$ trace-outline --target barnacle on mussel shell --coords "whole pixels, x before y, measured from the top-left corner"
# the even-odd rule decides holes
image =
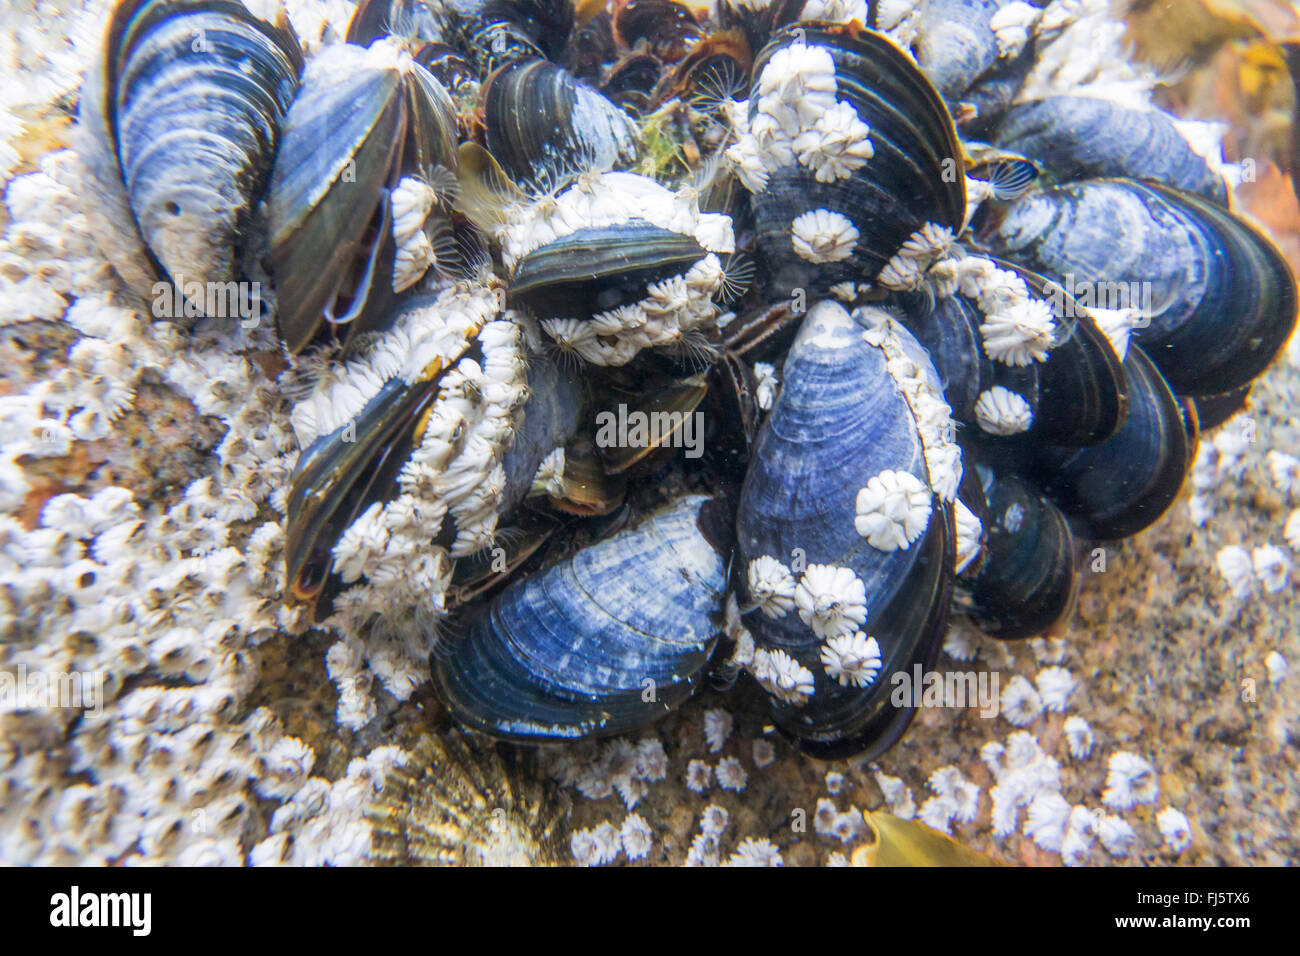
[[[946,409],[923,368],[904,379],[905,353],[899,332],[887,322],[867,331],[835,302],[820,302],[811,309],[786,360],[781,395],[760,432],[741,495],[737,520],[737,558],[747,577],[750,600],[744,626],[754,635],[750,670],[773,696],[772,714],[778,726],[810,752],[825,756],[882,751],[902,734],[912,710],[891,705],[888,674],[933,662],[946,621],[955,557],[951,508],[958,478],[948,451],[952,433]]]
[[[1278,249],[1254,228],[1212,203],[1169,187],[1127,180],[1103,179],[1071,183],[1020,197],[994,217],[985,238],[999,253],[1058,281],[1099,290],[1119,289],[1125,304],[1135,308],[1144,294],[1151,302],[1133,335],[1175,388],[1185,394],[1215,394],[1246,385],[1272,362],[1295,328],[1297,301],[1295,278]]]
[[[646,517],[636,526],[586,548],[541,573],[508,586],[470,625],[467,634],[436,653],[431,662],[435,687],[461,724],[502,738],[534,742],[623,733],[642,726],[674,709],[698,686],[719,634],[715,621],[723,604],[728,543],[716,540],[721,505],[697,494],[682,498]]]

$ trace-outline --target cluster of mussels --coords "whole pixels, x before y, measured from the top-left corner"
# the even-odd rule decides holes
[[[458,722],[498,738],[536,742],[629,732],[676,708],[708,676],[757,681],[775,723],[799,748],[822,757],[881,752],[901,736],[913,712],[890,703],[890,674],[934,663],[954,604],[999,638],[1043,633],[1071,612],[1081,544],[1136,534],[1175,499],[1202,428],[1229,416],[1293,331],[1296,282],[1273,244],[1230,210],[1228,185],[1165,112],[1098,94],[1029,94],[1025,79],[1091,3],[964,0],[718,0],[707,13],[679,0],[362,0],[344,37],[307,55],[282,13],[229,0],[121,0],[82,96],[83,157],[100,185],[105,246],[125,281],[143,296],[167,281],[185,293],[229,282],[263,282],[286,356],[301,454],[288,496],[285,599],[351,636],[405,642]],[[1103,300],[1097,288],[1149,292]]]

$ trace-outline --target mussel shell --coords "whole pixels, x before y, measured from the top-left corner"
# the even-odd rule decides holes
[[[1125,422],[1109,439],[1095,446],[1073,449],[1046,446],[1035,449],[1033,462],[1028,466],[1032,478],[1078,526],[1083,536],[1101,541],[1132,536],[1155,522],[1175,499],[1194,458],[1198,431],[1194,408],[1180,401],[1140,347],[1130,345],[1124,366],[1129,383],[1129,411]]]
[[[586,548],[535,576],[511,583],[469,627],[467,634],[430,658],[435,688],[456,719],[465,726],[502,739],[537,742],[618,734],[642,728],[681,704],[699,684],[717,638],[715,619],[720,613],[725,589],[726,556],[715,549],[701,527],[711,499],[689,495],[648,516],[636,526]]]
[[[1080,578],[1076,564],[1076,543],[1067,517],[1038,491],[1012,473],[1000,474],[969,467],[969,471],[979,470],[985,479],[987,511],[983,560],[979,570],[969,584],[972,619],[989,635],[1003,639],[1019,639],[1050,631],[1067,619],[1075,604]]]
[[[1199,424],[1202,431],[1207,431],[1217,428],[1248,407],[1251,389],[1249,385],[1222,394],[1195,396],[1194,400]]]
[[[694,44],[703,36],[703,32],[691,10],[685,5],[668,0],[621,0],[617,5],[613,20],[615,36],[627,49],[636,49],[640,43],[646,51],[664,63],[673,63],[683,58]]]
[[[116,6],[105,35],[103,61],[88,72],[81,103],[85,158],[101,189],[99,214],[117,234],[109,249],[126,247],[126,254],[110,256],[132,287],[143,293],[149,277],[138,264],[146,261],[154,278],[168,277],[179,286],[186,281],[223,282],[259,275],[255,235],[258,206],[303,61],[298,42],[286,20],[264,21],[233,0],[129,0]]]
[[[560,67],[541,59],[515,59],[498,68],[484,83],[481,100],[485,126],[485,145],[512,181],[526,188],[552,189],[587,169],[609,169],[626,164],[636,156],[636,131],[632,120],[611,101]]]
[[[952,164],[962,155],[951,116],[941,98],[908,55],[882,34],[849,26],[804,22],[779,32],[755,59],[750,104],[751,122],[757,110],[757,88],[764,68],[778,49],[800,43],[827,48],[836,66],[837,102],[849,102],[869,129],[874,156],[851,177],[823,183],[798,163],[771,171],[765,188],[751,196],[758,242],[771,269],[768,282],[773,297],[787,297],[792,287],[822,291],[842,281],[872,281],[908,238],[929,222],[958,231],[965,216],[965,177],[952,174]],[[860,235],[850,255],[835,262],[814,264],[799,258],[792,247],[792,222],[799,216],[817,208],[841,214],[851,221]]]
[[[510,280],[510,302],[524,307],[540,319],[562,317],[586,319],[595,314],[646,298],[646,286],[683,273],[707,254],[693,237],[665,230],[639,219],[615,226],[580,229],[522,256]]]
[[[999,0],[927,0],[919,28],[915,48],[917,64],[948,102],[957,101],[974,82],[993,67],[999,56],[999,47],[991,25],[992,18],[1002,4]]]
[[[616,62],[606,73],[600,85],[600,92],[613,103],[635,114],[641,114],[650,103],[653,92],[660,80],[663,67],[659,60],[647,53],[631,53]]]
[[[1157,109],[1137,110],[1103,98],[1074,96],[1055,96],[1020,104],[1011,109],[998,126],[997,143],[1040,161],[1057,180],[1115,177],[1149,180],[1176,187],[1226,207],[1228,202],[1227,186],[1223,176],[1211,170],[1203,157],[1196,153],[1178,130],[1172,117]]]
[[[742,490],[737,517],[737,545],[740,570],[764,554],[788,564],[798,554],[808,563],[849,567],[866,586],[867,618],[861,629],[879,642],[883,664],[873,683],[864,688],[842,686],[825,674],[819,652],[822,642],[794,611],[775,621],[756,611],[743,618],[760,648],[784,650],[815,674],[815,693],[802,707],[772,699],[772,719],[800,748],[823,757],[881,753],[904,731],[913,711],[890,704],[890,674],[933,662],[946,618],[953,581],[954,539],[950,509],[935,496],[926,531],[906,549],[884,552],[873,547],[855,530],[856,495],[877,473],[887,469],[908,472],[929,486],[923,446],[910,408],[887,370],[885,353],[863,341],[861,330],[837,304],[823,302],[811,309],[785,363],[780,397],[760,430]]]
[[[422,382],[409,384],[399,377],[390,380],[366,405],[354,421],[318,438],[302,452],[292,474],[287,504],[285,550],[289,600],[312,604],[321,596],[333,562],[332,551],[340,536],[372,502],[385,500],[395,493],[397,476],[413,448],[420,419],[436,399],[439,379],[435,374]]]
[[[456,112],[448,93],[425,69],[412,61],[376,64],[357,46],[335,44],[313,59],[290,111],[286,133],[272,174],[269,216],[272,267],[278,293],[280,334],[290,351],[300,351],[328,324],[339,326],[344,341],[375,328],[393,300],[392,276],[394,251],[388,194],[402,175],[429,175],[437,166],[452,172],[456,167]]]
[[[440,42],[443,36],[438,12],[425,0],[360,0],[349,21],[345,36],[346,42],[368,47],[374,40],[389,36],[396,36],[415,44]]]
[[[984,238],[1001,253],[1073,290],[1083,286],[1127,290],[1149,282],[1151,316],[1148,324],[1132,334],[1179,394],[1214,394],[1246,385],[1269,365],[1294,330],[1297,308],[1296,281],[1284,257],[1269,240],[1247,223],[1197,196],[1152,183],[1105,179],[1068,184],[1018,198],[992,220]]]
[[[985,317],[976,304],[960,293],[937,302],[928,314],[920,307],[915,296],[902,299],[901,319],[927,350],[944,387],[944,393],[956,419],[985,440],[1077,446],[1096,444],[1112,435],[1128,415],[1127,380],[1117,355],[1090,315],[1062,289],[1054,288],[1043,278],[1010,262],[997,261],[998,267],[1021,276],[1033,297],[1050,303],[1059,332],[1045,362],[1015,367],[991,360],[985,353],[979,328]],[[1033,413],[1033,423],[1025,433],[1001,439],[981,435],[974,407],[983,392],[999,385],[1023,397]]]

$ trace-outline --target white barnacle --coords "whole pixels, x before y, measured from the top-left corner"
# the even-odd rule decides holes
[[[840,213],[825,209],[815,209],[804,213],[794,219],[791,225],[791,238],[794,251],[804,260],[819,264],[841,261],[851,256],[859,237],[859,232],[850,220]]]
[[[1068,669],[1058,666],[1051,666],[1039,672],[1035,679],[1037,689],[1045,707],[1049,711],[1060,712],[1064,710],[1076,686],[1076,682]]]
[[[874,149],[869,139],[870,129],[860,118],[851,103],[841,102],[821,114],[812,126],[799,134],[794,140],[793,147],[800,163],[811,170],[818,182],[826,183],[848,178],[874,156]]]
[[[774,405],[780,385],[776,370],[772,364],[763,362],[756,362],[753,370],[756,382],[755,391],[755,399],[761,411],[770,411]]]
[[[629,861],[642,859],[648,854],[653,844],[653,833],[648,823],[638,813],[628,814],[619,830],[622,847]]]
[[[724,865],[728,867],[778,867],[784,865],[780,851],[770,840],[747,837],[738,845],[736,850]]]
[[[704,760],[693,759],[687,765],[685,786],[694,793],[703,793],[711,786],[713,779],[713,767]]]
[[[1125,360],[1132,331],[1143,326],[1148,319],[1141,310],[1132,308],[1114,309],[1103,309],[1095,306],[1088,311],[1098,327],[1106,337],[1121,362]]]
[[[1028,807],[1028,812],[1024,832],[1040,847],[1051,851],[1060,852],[1064,840],[1072,806],[1058,792],[1040,791],[1033,798]]]
[[[1274,484],[1280,493],[1291,497],[1300,496],[1300,460],[1294,456],[1275,450],[1270,450],[1265,458]]]
[[[866,539],[871,546],[884,551],[907,549],[926,529],[932,508],[931,491],[917,477],[908,472],[884,470],[870,479],[857,495],[855,525],[858,534]]]
[[[1286,522],[1284,528],[1284,536],[1293,551],[1300,553],[1300,508],[1293,511]]]
[[[1077,760],[1084,760],[1090,755],[1094,741],[1094,735],[1086,720],[1076,715],[1067,718],[1063,726],[1068,748],[1072,757]]]
[[[1020,0],[1015,0],[1000,7],[993,15],[988,24],[995,36],[1001,58],[1013,58],[1018,57],[1028,42],[1031,33],[1043,15],[1042,9]]]
[[[1023,727],[1033,722],[1041,713],[1043,705],[1041,697],[1033,685],[1021,675],[1014,675],[1003,689],[1000,698],[1000,708],[1002,715],[1015,726]]]
[[[1172,807],[1166,807],[1156,814],[1157,825],[1165,841],[1166,846],[1176,853],[1181,853],[1190,845],[1192,837],[1190,825],[1186,816],[1180,811]]]
[[[748,580],[750,595],[764,615],[772,619],[782,618],[793,609],[796,583],[789,569],[776,559],[766,554],[751,561],[748,568]]]
[[[1252,563],[1255,576],[1267,593],[1275,593],[1285,587],[1291,570],[1291,562],[1285,552],[1280,548],[1272,544],[1254,548],[1252,552]]]
[[[800,705],[813,695],[815,688],[815,679],[813,673],[780,649],[770,651],[760,648],[755,651],[752,673],[754,677],[765,690],[784,702]]]
[[[980,553],[983,528],[979,518],[957,498],[954,510],[956,533],[956,562],[955,571],[959,574],[966,570]]]
[[[764,133],[765,127],[760,121],[768,117],[786,137],[792,137],[801,129],[814,123],[823,112],[835,105],[836,79],[834,60],[829,50],[820,46],[795,43],[780,48],[771,56],[760,75],[756,92],[759,98],[758,115],[751,126],[758,135],[774,135],[775,130]]]
[[[1253,588],[1254,576],[1254,565],[1250,552],[1238,545],[1230,545],[1222,548],[1217,552],[1215,559],[1216,568],[1229,585],[1235,597],[1242,598],[1249,596]]]
[[[745,788],[747,784],[748,776],[739,759],[732,757],[726,757],[719,761],[715,773],[718,784],[721,789],[739,792]]]
[[[795,590],[794,596],[800,618],[821,638],[835,635],[851,633],[865,622],[867,614],[865,584],[849,568],[832,565],[809,565]]]
[[[394,258],[392,286],[394,292],[404,291],[420,279],[436,259],[434,248],[423,226],[437,198],[435,191],[426,183],[416,177],[402,177],[391,192],[392,232],[396,249]]]
[[[1120,816],[1109,814],[1101,814],[1097,827],[1098,840],[1110,856],[1120,858],[1128,856],[1136,842],[1136,834],[1131,825]]]
[[[1159,787],[1155,771],[1149,762],[1131,752],[1121,751],[1112,754],[1108,762],[1108,772],[1102,798],[1105,805],[1125,811],[1140,803],[1153,803],[1158,795]]]
[[[841,634],[827,639],[821,650],[820,656],[826,673],[842,686],[867,687],[875,681],[882,663],[881,652],[878,642],[861,631],[850,634]]]
[[[711,753],[717,753],[721,751],[732,731],[733,725],[733,719],[727,711],[717,708],[705,710],[703,726],[706,742]]]
[[[752,193],[758,193],[766,189],[769,173],[763,161],[763,157],[755,137],[747,133],[740,136],[738,140],[726,150],[725,155],[737,177],[745,188]]]
[[[1007,436],[1022,433],[1032,425],[1033,415],[1028,402],[1021,395],[1001,386],[995,386],[982,392],[975,405],[975,415],[979,427],[987,433],[1000,436]]]
[[[542,460],[533,479],[531,489],[534,494],[545,494],[557,497],[563,496],[564,492],[565,451],[562,446],[554,449]]]

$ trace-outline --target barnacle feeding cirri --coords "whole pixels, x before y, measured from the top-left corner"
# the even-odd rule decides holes
[[[1242,167],[1224,161],[1209,130],[1153,106],[1154,74],[1122,54],[1121,26],[1103,0],[854,0],[362,1],[121,0],[76,13],[78,72],[39,112],[13,113],[71,148],[13,152],[4,265],[19,321],[57,322],[65,349],[5,397],[6,617],[5,665],[99,676],[107,723],[79,725],[56,707],[6,706],[4,859],[259,862],[605,862],[669,859],[641,802],[670,776],[711,799],[689,841],[673,836],[682,862],[770,863],[807,856],[766,836],[723,836],[757,822],[728,801],[776,759],[825,767],[832,798],[851,767],[866,800],[944,832],[985,819],[995,839],[1021,831],[1036,847],[1082,863],[1095,843],[1122,857],[1137,839],[1122,813],[1159,799],[1147,758],[1113,746],[1094,810],[1061,795],[1060,764],[1026,728],[1047,719],[1072,760],[1100,759],[1083,716],[1058,717],[1079,697],[1064,634],[1106,556],[1164,516],[1195,471],[1193,517],[1208,506],[1206,471],[1244,457],[1226,425],[1291,340],[1298,304],[1292,265],[1236,197]],[[159,395],[188,398],[189,420],[223,424],[184,477],[143,494],[66,471],[79,445],[104,449]],[[968,687],[1014,731],[929,774],[924,804],[881,764],[923,710],[957,706],[925,678],[981,652]],[[1287,549],[1220,550],[1216,565],[1237,595],[1283,592],[1291,567]],[[814,832],[850,853],[871,818],[822,798]],[[619,826],[568,813],[556,785],[630,810]],[[1187,818],[1171,803],[1148,829],[1180,852],[1192,841]],[[47,807],[32,798],[67,766],[87,776]],[[1286,496],[1300,491],[1284,451],[1267,460]],[[1286,658],[1274,648],[1267,680],[1285,680]],[[1036,679],[1010,672],[1031,647]],[[25,618],[22,607],[49,607],[49,625]],[[264,822],[253,795],[281,804]]]

